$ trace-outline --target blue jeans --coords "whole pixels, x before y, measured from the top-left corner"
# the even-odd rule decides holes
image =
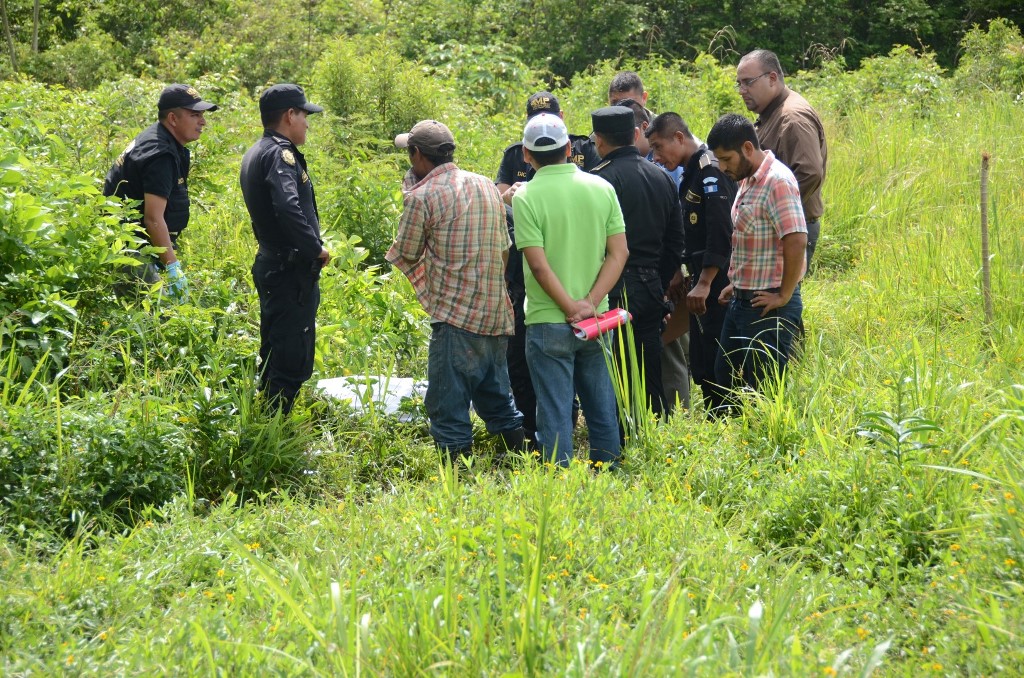
[[[513,403],[506,362],[507,337],[479,335],[439,321],[432,324],[432,334],[428,351],[428,385],[424,403],[430,422],[430,433],[438,447],[449,450],[466,450],[472,445],[473,437],[469,409],[471,404],[486,426],[488,433],[498,434],[515,430],[521,427],[523,417]]]
[[[811,262],[816,249],[816,246],[819,238],[821,225],[820,220],[815,220],[806,222],[808,234],[806,253],[806,260],[807,270],[810,271]]]
[[[605,350],[600,341],[582,341],[576,338],[570,325],[562,323],[545,323],[526,326],[526,354],[537,397],[537,438],[546,458],[567,467],[573,456],[573,430],[571,417],[574,387],[587,423],[590,445],[590,460],[610,466],[618,460],[620,448],[615,396],[605,357]]]
[[[789,302],[782,307],[771,311],[762,319],[762,308],[752,306],[752,302],[734,297],[729,303],[723,324],[721,338],[722,349],[715,362],[715,379],[719,384],[734,388],[743,384],[756,390],[764,379],[784,371],[791,355],[795,338],[802,321],[802,302],[799,284]]]

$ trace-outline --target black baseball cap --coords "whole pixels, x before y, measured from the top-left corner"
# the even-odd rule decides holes
[[[178,108],[183,108],[195,111],[216,111],[219,107],[211,102],[203,100],[195,88],[184,84],[173,84],[166,87],[162,92],[158,101],[158,110],[163,111]]]
[[[560,112],[560,106],[557,97],[548,91],[542,91],[536,93],[529,97],[526,107],[527,113],[527,119],[537,114],[546,112],[558,115]]]
[[[309,113],[318,113],[324,111],[323,107],[308,102],[302,87],[295,84],[285,83],[271,86],[261,94],[259,102],[260,113],[266,113],[293,108],[301,109]]]

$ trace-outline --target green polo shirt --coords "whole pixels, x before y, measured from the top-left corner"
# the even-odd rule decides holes
[[[569,295],[576,299],[584,299],[595,282],[605,258],[607,237],[626,232],[623,217],[613,186],[600,177],[580,171],[573,163],[541,167],[530,181],[518,190],[513,199],[516,246],[521,250],[530,247],[542,247],[550,266]],[[526,324],[565,323],[565,314],[544,291],[533,275],[525,258],[523,262],[526,292]],[[598,305],[598,313],[608,309],[606,296]]]

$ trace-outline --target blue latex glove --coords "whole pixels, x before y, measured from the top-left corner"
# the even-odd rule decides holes
[[[188,280],[183,272],[179,261],[176,261],[166,266],[167,281],[164,288],[165,294],[179,302],[187,301],[188,295]]]

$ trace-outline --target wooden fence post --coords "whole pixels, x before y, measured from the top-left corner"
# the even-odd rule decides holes
[[[990,154],[983,151],[981,170],[981,238],[983,286],[983,292],[985,316],[987,325],[991,325],[993,321],[993,312],[991,288],[991,279],[988,222],[988,179]]]

